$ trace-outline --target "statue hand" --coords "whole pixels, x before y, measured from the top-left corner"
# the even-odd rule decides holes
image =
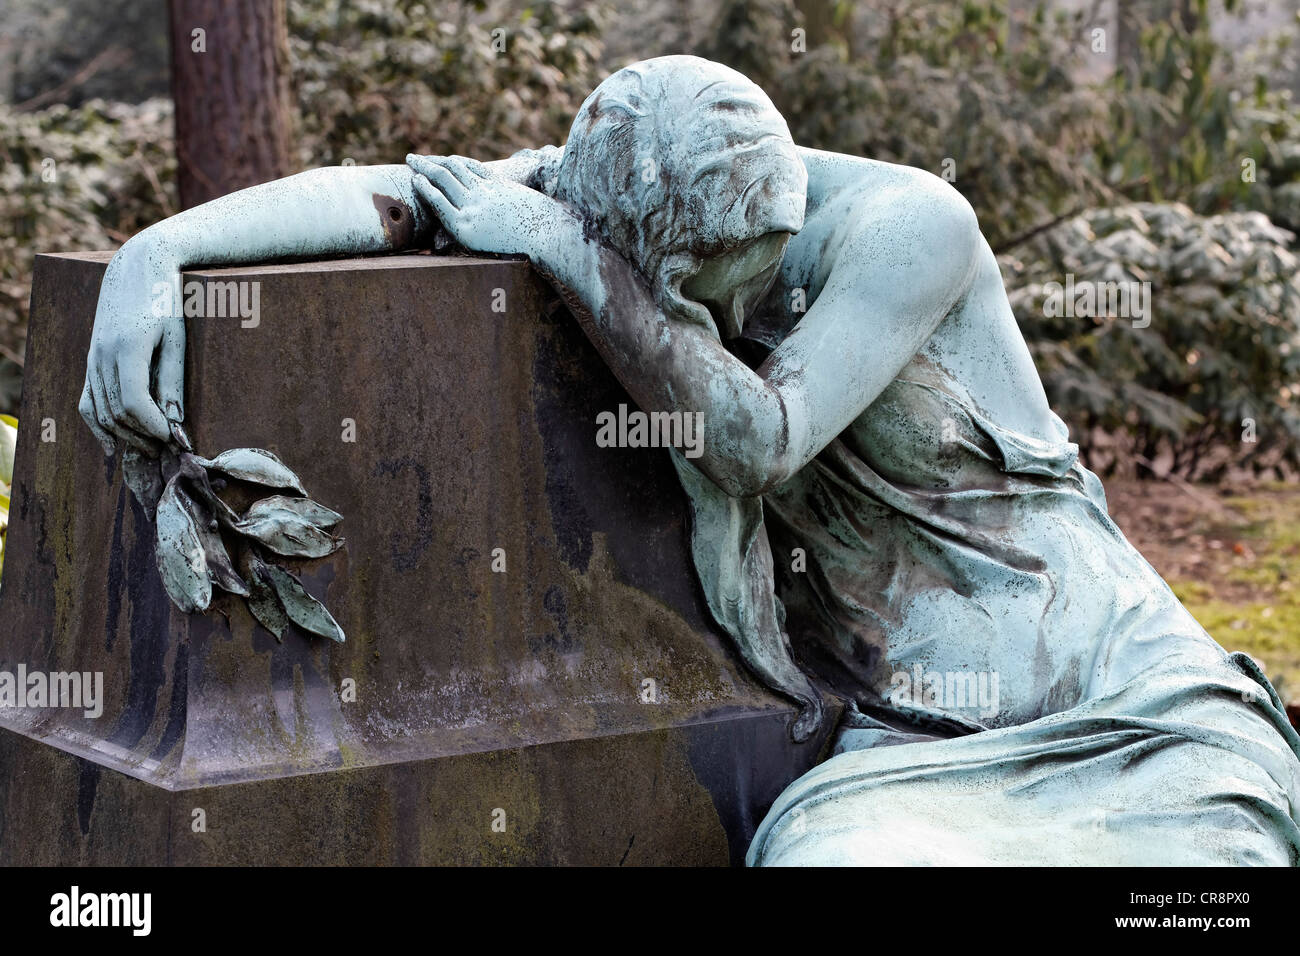
[[[185,339],[184,319],[179,316],[154,314],[152,292],[156,283],[167,282],[169,289],[173,277],[159,256],[138,238],[121,248],[110,263],[101,286],[87,364],[86,379],[78,411],[110,456],[118,439],[153,456],[171,439],[170,422],[182,422]],[[156,374],[152,363],[157,353]]]
[[[544,244],[544,238],[554,231],[564,207],[555,199],[512,180],[496,177],[480,162],[462,157],[419,157],[409,155],[406,162],[418,175],[413,179],[416,191],[456,241],[475,252],[527,255],[535,261]]]

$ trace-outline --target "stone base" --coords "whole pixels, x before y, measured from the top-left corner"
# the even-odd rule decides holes
[[[6,566],[0,597],[0,670],[102,672],[104,713],[90,720],[78,709],[0,709],[0,863],[655,863],[739,863],[757,822],[782,788],[819,759],[827,736],[794,746],[787,730],[795,708],[754,681],[709,617],[689,562],[684,499],[664,450],[596,448],[596,414],[630,400],[527,263],[420,255],[195,272],[187,282],[260,282],[260,322],[252,328],[231,317],[189,320],[187,426],[201,454],[247,445],[272,449],[298,472],[313,497],[344,514],[345,550],[298,567],[307,588],[330,608],[349,636],[342,646],[292,631],[280,645],[233,598],[220,598],[208,615],[182,615],[167,602],[155,568],[152,526],[76,413],[105,253],[38,257]],[[504,550],[506,573],[491,570],[496,548]]]
[[[740,864],[756,826],[786,782],[787,768],[805,759],[791,748],[779,753],[785,728],[784,716],[747,714],[668,729],[175,791],[153,785],[24,735],[0,729],[0,865],[713,865]]]

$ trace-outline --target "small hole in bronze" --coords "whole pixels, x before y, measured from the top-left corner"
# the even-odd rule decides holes
[[[394,221],[397,222],[401,221],[402,215],[401,207],[393,206],[388,209],[390,218]]]

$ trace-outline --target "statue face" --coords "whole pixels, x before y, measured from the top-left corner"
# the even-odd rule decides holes
[[[782,231],[768,233],[723,255],[706,260],[695,274],[681,284],[683,295],[706,306],[712,315],[723,339],[739,337],[746,316],[767,292],[778,273],[791,233]]]

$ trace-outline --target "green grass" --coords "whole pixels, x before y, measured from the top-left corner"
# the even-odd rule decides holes
[[[1228,650],[1246,652],[1259,661],[1285,700],[1300,700],[1300,492],[1291,485],[1283,491],[1262,487],[1259,494],[1223,499],[1243,520],[1235,525],[1218,524],[1209,533],[1242,543],[1253,552],[1253,559],[1231,560],[1232,551],[1225,549],[1225,562],[1208,581],[1173,580],[1169,583],[1181,601],[1214,638]]]

